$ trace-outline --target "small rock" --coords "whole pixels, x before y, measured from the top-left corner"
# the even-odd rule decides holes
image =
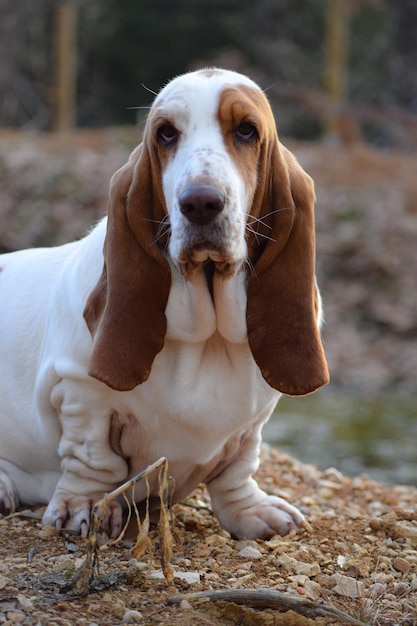
[[[250,546],[246,546],[239,551],[238,555],[243,558],[245,558],[251,560],[262,558],[262,553],[257,549]]]
[[[207,545],[215,547],[222,547],[226,544],[227,544],[228,540],[227,538],[216,534],[215,534],[207,536],[205,541]]]
[[[33,602],[28,598],[22,594],[17,594],[17,599],[19,603],[23,608],[23,609],[30,610],[34,608]]]
[[[307,576],[299,574],[296,575],[290,576],[289,575],[288,579],[293,582],[294,582],[299,586],[303,586],[307,580],[309,580]]]
[[[79,551],[79,549],[78,545],[72,542],[66,542],[66,548],[68,553],[74,553]]]
[[[385,593],[386,589],[386,585],[385,585],[381,583],[377,582],[370,585],[369,590],[370,596],[373,598],[377,598],[381,596]]]
[[[147,570],[148,566],[145,562],[139,561],[135,558],[131,558],[128,562],[128,564],[131,568],[141,572],[143,572]]]
[[[174,572],[174,579],[180,579],[186,581],[189,585],[194,584],[200,582],[200,572]],[[152,571],[149,575],[149,579],[154,580],[162,580],[165,578],[162,571]]]
[[[38,536],[42,539],[47,540],[57,536],[59,532],[56,527],[52,526],[43,526],[41,530],[38,532]]]
[[[300,575],[304,575],[310,578],[316,576],[320,573],[320,567],[318,563],[311,563],[297,562],[295,570],[296,574]]]
[[[369,521],[369,525],[371,529],[375,532],[379,531],[383,527],[383,523],[381,519],[377,518],[373,518]]]
[[[335,573],[332,578],[337,583],[333,590],[340,595],[343,595],[352,598],[356,598],[360,597],[364,595],[364,590],[363,583],[354,578]]]
[[[304,583],[304,588],[306,597],[312,600],[316,600],[321,596],[322,592],[322,588],[320,584],[314,581],[308,580]]]
[[[24,614],[19,612],[13,612],[11,611],[6,614],[7,620],[11,622],[12,623],[22,623],[26,618]]]
[[[362,558],[345,558],[342,565],[338,558],[338,563],[341,568],[348,573],[354,576],[359,575],[364,578],[369,575],[369,562]]]
[[[11,580],[8,578],[2,575],[0,575],[0,589],[4,589],[5,587],[11,583]]]
[[[191,609],[192,607],[192,606],[188,600],[183,599],[180,604],[180,608],[183,609]]]
[[[407,521],[403,521],[401,520],[396,523],[395,527],[397,534],[401,537],[405,538],[409,544],[413,547],[417,547],[417,527],[411,523]]]
[[[124,614],[122,619],[122,623],[126,624],[133,623],[139,623],[142,621],[143,617],[142,613],[138,611],[134,610],[127,610]]]
[[[403,582],[398,582],[400,583],[395,584],[392,592],[395,596],[404,596],[408,594],[409,592],[409,586],[407,583]]]
[[[174,578],[180,579],[185,581],[189,584],[195,584],[200,582],[200,576],[199,572],[175,572],[174,574]]]
[[[375,582],[385,584],[389,584],[394,581],[394,576],[390,575],[392,574],[387,574],[383,572],[373,572],[372,574],[371,572],[371,577],[374,581]]]
[[[288,556],[286,553],[282,553],[275,561],[274,564],[278,567],[283,567],[288,571],[295,571],[295,569],[297,565],[297,560],[292,557]]]
[[[400,572],[404,574],[407,574],[410,568],[410,565],[408,561],[402,557],[397,557],[392,560],[392,564],[395,569]]]

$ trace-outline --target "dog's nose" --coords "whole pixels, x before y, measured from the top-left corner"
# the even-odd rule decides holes
[[[207,224],[211,221],[224,209],[226,200],[226,193],[222,190],[214,186],[208,185],[193,185],[186,188],[180,195],[179,199],[180,209],[183,215],[191,222],[198,225],[203,225]]]

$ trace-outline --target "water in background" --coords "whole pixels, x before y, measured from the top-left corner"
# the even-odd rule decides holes
[[[323,389],[315,394],[301,398],[282,397],[274,413],[263,431],[263,439],[283,451],[287,452],[301,461],[318,465],[322,468],[335,467],[347,475],[354,476],[364,473],[377,480],[389,484],[417,484],[417,399],[398,395],[382,395],[374,397],[351,395]]]

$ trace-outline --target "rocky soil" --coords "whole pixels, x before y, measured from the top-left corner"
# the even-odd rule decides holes
[[[78,569],[84,564],[88,548],[88,540],[39,526],[40,510],[23,512],[0,521],[0,623],[43,626],[112,625],[127,623],[209,626],[244,625],[248,626],[373,624],[381,626],[411,626],[417,624],[417,489],[410,487],[387,488],[363,476],[352,479],[344,477],[335,469],[319,470],[316,466],[302,464],[265,446],[258,480],[269,492],[286,498],[300,507],[308,517],[313,531],[256,541],[235,540],[219,527],[210,510],[206,494],[202,488],[186,502],[173,507],[174,541],[173,555],[174,579],[170,585],[164,580],[160,566],[157,532],[151,529],[152,549],[138,561],[132,558],[133,535],[113,546],[103,545],[98,550],[99,569],[87,595],[79,595],[71,584]],[[199,599],[190,595],[200,591],[268,589],[266,604],[273,602],[273,593],[279,592],[295,604],[290,611],[280,602],[272,608],[253,608],[250,598],[243,598],[244,606],[232,601]],[[172,597],[179,595],[178,604],[171,604]]]

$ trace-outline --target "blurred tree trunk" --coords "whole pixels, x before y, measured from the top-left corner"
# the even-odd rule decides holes
[[[325,50],[325,60],[324,83],[329,103],[324,116],[324,132],[327,137],[337,137],[339,133],[340,120],[347,97],[349,46],[349,18],[347,0],[327,0],[326,15]]]
[[[53,130],[60,132],[68,131],[75,126],[76,114],[77,56],[77,38],[76,34],[77,14],[76,2],[68,0],[59,3],[56,8],[55,19],[55,81],[53,99],[54,110],[53,123]]]

